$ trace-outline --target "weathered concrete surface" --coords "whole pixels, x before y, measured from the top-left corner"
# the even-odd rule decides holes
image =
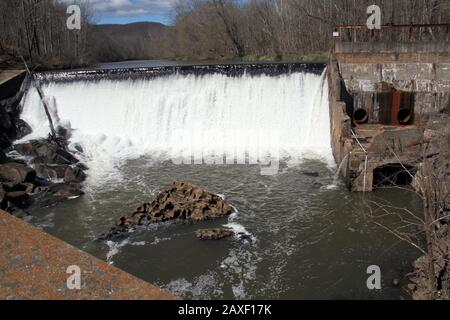
[[[340,61],[340,71],[348,89],[352,92],[380,92],[381,83],[391,83],[395,89],[410,92],[446,93],[450,91],[450,63],[429,63],[425,62],[417,63],[373,63],[369,62],[365,63],[348,63]]]
[[[342,99],[342,92],[344,83],[341,80],[338,70],[338,65],[336,60],[330,59],[328,68],[327,69],[327,77],[329,84],[329,98],[331,138],[333,154],[336,162],[339,166],[352,149],[352,144],[353,142],[350,135],[351,127],[351,120],[346,111],[346,103]],[[343,166],[341,173],[343,176],[347,176],[347,168]]]
[[[391,42],[335,42],[335,53],[362,53],[385,54],[417,54],[426,53],[424,54],[433,53],[446,53],[450,52],[450,42],[437,41],[439,42],[411,42],[407,43]]]
[[[29,300],[133,300],[173,300],[175,297],[94,257],[75,248],[0,210],[0,299]],[[67,285],[67,280],[70,275],[66,273],[68,267],[74,265],[81,268],[81,290],[68,290]]]
[[[339,70],[347,88],[356,99],[365,100],[367,105],[373,98],[366,99],[366,94],[386,91],[385,84],[389,84],[394,90],[415,93],[415,112],[420,118],[444,110],[450,102],[450,42],[409,43],[335,43],[335,56],[339,64]]]
[[[340,173],[347,178],[348,185],[354,191],[371,191],[373,187],[374,173],[375,169],[388,165],[396,165],[400,162],[414,167],[418,165],[417,160],[423,156],[420,146],[424,140],[424,129],[433,115],[441,113],[450,106],[450,42],[428,43],[377,43],[336,43],[328,68],[328,78],[330,86],[330,107],[332,144],[334,156],[338,165],[342,164]],[[413,111],[411,126],[399,126],[392,128],[388,125],[395,125],[394,93],[400,92],[397,107]],[[368,123],[363,125],[353,123],[353,113],[360,108],[368,112]],[[346,94],[352,97],[343,99]],[[355,136],[351,131],[356,132]]]
[[[388,165],[401,163],[406,166],[416,167],[420,161],[420,157],[422,154],[422,144],[424,140],[424,134],[423,129],[413,126],[400,127],[377,125],[361,125],[354,129],[362,144],[367,153],[365,153],[357,143],[353,143],[353,147],[349,155],[349,159],[348,170],[354,175],[351,189],[355,192],[371,192],[374,188],[374,169]],[[428,152],[432,153],[431,148]]]

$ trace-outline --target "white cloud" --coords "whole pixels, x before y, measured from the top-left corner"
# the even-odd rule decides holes
[[[178,0],[90,0],[90,2],[95,14],[120,17],[124,17],[128,16],[152,14],[165,15],[169,14],[173,6]]]

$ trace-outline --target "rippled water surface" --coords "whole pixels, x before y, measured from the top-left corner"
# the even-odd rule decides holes
[[[130,80],[124,79],[93,81],[82,80],[66,83],[48,83],[43,89],[50,100],[56,119],[72,128],[72,142],[81,144],[90,170],[85,187],[86,195],[54,208],[35,210],[33,223],[56,236],[147,281],[188,299],[401,299],[402,291],[391,285],[395,278],[406,284],[404,275],[411,270],[411,262],[420,255],[413,247],[401,242],[375,223],[370,216],[375,202],[408,209],[419,215],[422,207],[419,198],[411,191],[388,189],[365,195],[349,193],[342,184],[335,181],[335,168],[328,167],[333,161],[330,148],[327,81],[324,76],[303,72],[277,75],[248,75],[226,76],[222,74],[191,75],[175,75],[159,78]],[[111,228],[120,217],[131,214],[140,203],[151,201],[156,192],[166,190],[175,179],[199,185],[210,191],[224,196],[239,212],[227,218],[194,225],[160,225],[137,231],[121,242],[96,242],[97,237]],[[176,166],[169,161],[153,160],[162,153],[178,155],[189,149],[204,152],[213,151],[223,154],[246,152],[260,155],[288,149],[289,161],[283,161],[280,172],[273,176],[261,176],[260,166],[240,165],[223,166],[189,165]],[[46,137],[49,131],[37,92],[29,91],[24,101],[24,119],[34,128],[33,137]],[[249,234],[250,242],[232,238],[214,242],[199,241],[194,232],[200,228],[225,226]],[[373,264],[381,267],[383,290],[368,291],[366,269]],[[168,63],[139,61],[100,66],[104,68],[133,67],[163,65]],[[393,217],[376,222],[389,226],[399,224]],[[314,160],[298,162],[311,154],[325,162]]]
[[[391,286],[393,278],[403,279],[403,275],[410,270],[410,264],[419,254],[409,245],[402,243],[374,224],[368,216],[368,201],[384,199],[396,206],[406,207],[419,213],[420,201],[413,193],[395,189],[381,190],[369,195],[351,194],[341,184],[333,189],[334,171],[321,162],[311,161],[292,167],[285,165],[277,176],[261,176],[259,166],[176,166],[169,162],[160,163],[143,158],[125,163],[120,170],[123,180],[88,188],[86,196],[53,208],[35,212],[34,223],[54,235],[145,280],[162,287],[184,298],[227,299],[269,298],[284,299],[400,299],[401,291]],[[161,225],[138,231],[122,242],[101,243],[94,241],[96,237],[110,228],[118,218],[131,213],[139,203],[150,200],[155,192],[164,190],[174,180],[186,181],[200,185],[213,192],[223,195],[238,210],[237,214],[225,219],[194,225]],[[196,240],[195,231],[200,228],[221,226],[223,225],[246,231],[253,237],[253,242],[245,242],[232,238],[214,242]],[[376,264],[382,268],[383,291],[371,292],[366,288],[366,267]],[[318,172],[320,177],[308,176],[304,172]]]

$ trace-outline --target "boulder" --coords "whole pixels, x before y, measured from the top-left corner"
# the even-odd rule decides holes
[[[30,167],[24,164],[18,163],[7,163],[0,165],[0,180],[7,182],[11,182],[17,184],[25,182],[31,182],[35,179],[36,175],[36,171]]]
[[[18,184],[14,183],[3,183],[2,186],[6,193],[7,192],[13,192],[22,191],[26,191],[27,187],[25,184],[21,183]]]
[[[11,120],[11,118],[8,112],[7,112],[2,108],[0,108],[0,131],[7,132],[9,132],[13,127],[13,123]]]
[[[7,212],[14,216],[15,217],[19,219],[24,219],[30,216],[29,215],[29,214],[25,211],[21,209],[13,207],[12,208],[8,208]]]
[[[58,179],[64,179],[66,172],[66,171],[69,167],[70,166],[66,165],[44,164],[39,164],[35,166],[35,169],[37,173],[37,175],[43,178],[51,180]]]
[[[3,201],[6,194],[6,191],[4,189],[2,184],[0,184],[0,207],[1,205],[1,204]]]
[[[317,172],[309,171],[303,171],[302,174],[306,176],[313,177],[318,177],[321,175]]]
[[[68,166],[66,170],[64,176],[64,182],[69,183],[79,183],[83,182],[86,178],[86,174],[84,173],[82,169],[77,166]]]
[[[8,162],[8,159],[5,153],[0,149],[0,164],[2,164]]]
[[[59,183],[60,184],[55,184],[49,187],[47,193],[51,195],[52,195],[52,197],[60,201],[68,199],[78,198],[84,194],[79,185],[75,184],[71,184]]]
[[[47,187],[38,187],[33,197],[34,205],[41,207],[49,207],[54,206],[64,201],[74,199],[79,197],[84,194],[79,185],[73,184],[57,183],[59,184],[54,184]]]
[[[32,129],[25,121],[21,119],[17,119],[15,122],[16,131],[15,134],[15,139],[18,140],[22,139],[23,138],[32,133]]]
[[[75,164],[79,162],[71,153],[67,151],[65,147],[58,143],[53,140],[35,140],[25,143],[15,145],[15,150],[21,154],[30,157],[34,157],[33,162],[37,164],[55,164],[70,165]]]
[[[9,148],[12,144],[11,140],[1,129],[0,132],[0,149],[4,149]]]
[[[196,235],[198,239],[205,240],[218,240],[232,236],[234,234],[232,230],[221,228],[217,228],[215,229],[203,229],[196,231]]]
[[[174,182],[169,190],[159,193],[152,202],[142,204],[129,216],[122,217],[117,223],[116,227],[108,235],[115,236],[119,233],[127,230],[136,226],[152,224],[170,221],[176,221],[186,223],[194,223],[224,217],[233,213],[233,208],[224,200],[220,196],[210,193],[199,187],[187,183],[179,182]],[[101,238],[108,238],[107,234]]]
[[[30,196],[24,191],[17,191],[15,192],[10,192],[6,194],[4,199],[11,203],[7,206],[10,207],[17,207],[23,209],[24,209],[30,206],[31,202],[30,201]]]

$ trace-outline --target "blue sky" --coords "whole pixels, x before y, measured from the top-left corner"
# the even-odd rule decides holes
[[[170,24],[172,20],[173,5],[175,5],[179,0],[89,0],[94,12],[94,21],[100,24],[112,23],[119,24],[123,24],[141,21],[154,21],[166,24]]]

